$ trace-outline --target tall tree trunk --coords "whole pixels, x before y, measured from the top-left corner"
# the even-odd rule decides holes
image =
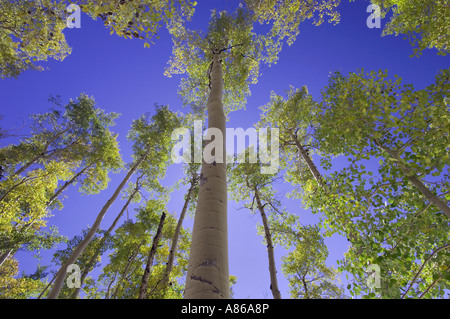
[[[138,299],[143,299],[145,298],[148,285],[148,281],[152,266],[154,257],[156,253],[158,244],[160,240],[162,233],[162,229],[163,227],[166,214],[163,212],[161,216],[157,231],[153,239],[152,246],[148,257],[147,262],[142,279],[141,285],[140,287]]]
[[[177,251],[179,237],[181,232],[182,226],[187,209],[192,196],[192,192],[196,184],[196,180],[194,176],[191,182],[190,187],[186,196],[186,198],[179,218],[177,224],[172,241],[167,264],[164,274],[162,285],[165,292],[169,284],[169,277],[174,265],[175,255]]]
[[[278,285],[276,273],[277,273],[276,269],[273,244],[266,214],[265,213],[264,208],[262,204],[260,199],[258,190],[255,187],[255,196],[257,204],[258,209],[260,212],[263,224],[267,246],[268,255],[269,263],[269,270],[271,283],[270,288],[272,292],[274,299],[281,299],[281,294],[279,290]]]
[[[63,284],[64,280],[66,276],[66,271],[65,271],[70,264],[74,264],[87,246],[91,241],[99,227],[103,218],[110,207],[117,198],[124,187],[130,178],[138,168],[148,155],[150,150],[150,144],[147,148],[146,152],[132,167],[117,188],[109,200],[105,204],[102,208],[94,222],[91,228],[84,238],[80,243],[73,251],[66,262],[62,267],[63,271],[60,271],[50,292],[48,298],[51,299],[56,299],[58,296]]]
[[[97,259],[100,254],[102,248],[106,241],[110,236],[111,233],[114,229],[128,207],[131,201],[139,190],[138,184],[130,195],[127,201],[111,225],[105,233],[100,241],[97,245],[97,247],[94,253],[89,260],[81,275],[80,282],[81,283],[80,288],[76,288],[72,296],[73,300],[77,298],[85,279],[89,273],[92,269],[96,259]]]
[[[184,298],[189,299],[196,299],[201,298],[206,299],[229,298],[230,292],[229,284],[227,214],[227,191],[226,158],[225,146],[226,120],[223,107],[223,78],[221,62],[217,51],[213,58],[211,73],[211,88],[207,103],[208,121],[208,129],[216,128],[222,132],[222,158],[210,163],[203,161],[199,183],[199,194],[194,222],[192,240],[186,282]],[[219,139],[216,135],[214,143]]]
[[[382,150],[384,151],[390,156],[397,161],[399,167],[405,175],[408,180],[423,194],[428,201],[432,203],[437,207],[450,219],[450,207],[442,200],[427,188],[423,183],[416,175],[413,171],[403,164],[403,161],[396,151],[388,148],[381,144],[377,139],[373,139],[374,143]]]

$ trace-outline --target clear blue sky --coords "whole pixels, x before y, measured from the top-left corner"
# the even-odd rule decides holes
[[[171,41],[167,32],[161,29],[160,37],[150,49],[143,49],[143,41],[122,39],[116,36],[110,36],[100,20],[94,21],[82,14],[81,29],[65,29],[67,40],[73,51],[63,62],[52,61],[42,64],[49,69],[42,72],[26,72],[17,79],[8,79],[0,81],[0,114],[4,115],[0,127],[7,129],[18,129],[17,133],[24,132],[28,114],[46,112],[50,106],[46,99],[51,95],[60,95],[65,102],[83,92],[95,97],[98,106],[109,112],[122,113],[113,130],[119,133],[120,146],[125,162],[130,160],[131,145],[125,138],[132,121],[145,112],[154,112],[154,103],[169,105],[174,111],[182,109],[177,93],[180,77],[165,78],[163,73],[171,52]],[[284,47],[278,63],[270,68],[264,67],[258,84],[251,86],[252,94],[245,109],[231,113],[228,127],[249,127],[259,120],[259,107],[267,103],[271,90],[282,95],[290,85],[297,87],[307,85],[315,100],[320,100],[320,90],[327,85],[329,73],[338,70],[345,74],[360,68],[367,70],[387,69],[390,75],[397,74],[403,78],[403,83],[411,83],[418,90],[432,83],[439,70],[449,66],[450,58],[438,56],[435,50],[426,50],[421,57],[410,57],[412,50],[407,40],[392,36],[381,37],[381,29],[369,29],[366,25],[368,1],[357,1],[353,3],[343,0],[340,7],[341,21],[336,27],[327,23],[315,28],[309,20],[302,24],[300,34],[293,45]],[[256,224],[260,222],[259,216],[250,214],[237,203],[229,202],[229,240],[230,274],[238,276],[238,281],[234,288],[236,298],[271,298],[267,253],[261,237],[256,235]],[[97,196],[80,196],[74,188],[65,193],[69,197],[63,201],[64,207],[61,211],[55,211],[48,225],[57,225],[61,233],[69,238],[80,233],[83,228],[92,224],[99,210],[121,180],[121,174],[111,175],[110,187]],[[229,0],[213,1],[199,0],[194,17],[195,27],[206,27],[211,8],[232,10],[240,2]],[[31,253],[18,253],[20,269],[28,273],[33,272],[39,262],[44,265],[50,264],[52,251],[42,253],[42,261],[32,258]],[[335,236],[326,240],[330,253],[328,263],[333,266],[348,248],[346,238]],[[303,224],[314,223],[318,218],[301,209],[299,201],[285,201],[287,208],[300,216]],[[287,283],[281,272],[281,256],[286,252],[276,246],[278,275],[282,296],[289,297]],[[171,213],[178,215],[182,207],[183,190],[173,194],[168,208]],[[120,208],[122,203],[116,201],[100,226],[107,229]],[[174,167],[169,170],[167,178],[168,182],[181,178],[179,167]],[[187,219],[185,225],[192,226],[192,220]],[[287,190],[280,188],[281,194]]]

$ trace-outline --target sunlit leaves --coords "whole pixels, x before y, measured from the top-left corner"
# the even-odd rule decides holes
[[[397,35],[401,34],[408,38],[413,47],[414,55],[419,56],[426,48],[434,48],[438,50],[438,54],[442,55],[446,55],[449,49],[450,35],[448,31],[448,27],[450,23],[450,8],[446,0],[427,1],[417,0],[404,1],[398,0],[388,1],[372,0],[372,3],[379,5],[381,9],[381,13],[383,18],[392,12],[391,20],[386,25],[383,31],[383,35]]]
[[[313,23],[317,26],[321,24],[325,21],[324,16],[328,17],[328,22],[338,23],[340,19],[340,15],[336,8],[340,2],[339,0],[312,0],[308,1],[298,0],[294,1],[278,0],[246,0],[245,2],[254,13],[256,21],[262,23],[272,24],[270,34],[267,38],[268,41],[281,43],[287,36],[287,42],[290,46],[295,40],[300,31],[300,23],[309,19],[313,19]],[[276,46],[272,46],[274,49]]]
[[[182,23],[173,22],[169,28],[174,44],[171,58],[165,73],[168,76],[186,73],[187,77],[182,80],[180,87],[180,94],[186,104],[197,104],[204,105],[209,92],[209,84],[208,73],[214,54],[219,54],[223,69],[224,93],[224,103],[226,112],[243,107],[243,103],[249,94],[249,84],[256,83],[259,73],[260,65],[272,61],[274,52],[270,52],[264,48],[265,36],[256,34],[253,29],[253,22],[251,12],[239,7],[234,13],[212,11],[208,28],[206,33],[188,30]]]
[[[163,178],[171,155],[171,148],[174,143],[171,138],[171,132],[181,124],[181,118],[179,114],[169,110],[168,106],[157,106],[155,115],[151,115],[148,113],[144,114],[138,119],[132,122],[132,126],[127,136],[129,140],[133,142],[133,155],[136,159],[143,155],[148,148],[151,148],[146,159],[139,168],[140,171],[154,178]]]
[[[60,1],[56,2],[50,0],[34,1],[16,0],[18,1],[2,0],[0,3],[0,78],[16,77],[24,71],[28,69],[43,70],[34,62],[45,61],[49,58],[59,60],[63,60],[71,51],[66,41],[62,31],[66,27],[65,12],[65,4]]]
[[[44,283],[40,280],[39,275],[35,278],[28,276],[19,276],[19,264],[15,258],[11,258],[6,260],[0,269],[0,299],[26,299],[36,297],[44,286]]]
[[[146,261],[161,214],[165,209],[165,201],[151,199],[145,203],[137,210],[136,221],[128,220],[118,229],[112,239],[112,252],[108,255],[109,263],[103,268],[103,272],[99,277],[99,282],[101,289],[100,293],[103,297],[120,299],[127,298],[137,298]],[[177,254],[177,263],[171,273],[170,281],[172,285],[163,293],[161,283],[170,247],[170,243],[176,224],[176,219],[168,213],[163,230],[162,237],[159,244],[149,278],[147,298],[161,298],[164,294],[164,298],[182,298],[182,288],[177,282],[177,278],[184,274],[187,264],[187,252],[190,236],[186,231],[182,229]]]
[[[9,179],[1,183],[3,199],[0,202],[0,210],[2,213],[0,217],[0,231],[2,239],[2,254],[10,249],[16,250],[28,243],[29,245],[34,240],[33,236],[39,237],[38,231],[42,228],[46,226],[46,220],[50,215],[50,211],[48,208],[48,202],[49,194],[53,194],[57,187],[59,180],[71,175],[70,167],[63,162],[52,161],[46,164],[44,168],[31,171],[26,177],[20,177],[13,179]],[[36,243],[28,248],[32,249],[38,249]]]
[[[104,25],[110,29],[110,34],[116,34],[122,37],[130,39],[135,38],[145,40],[144,47],[149,47],[153,37],[160,38],[157,34],[162,26],[169,23],[174,19],[181,21],[189,20],[193,14],[196,3],[188,0],[178,1],[176,2],[172,0],[154,1],[147,0],[131,1],[81,0],[83,1],[75,1],[82,9],[86,13],[96,20],[99,18],[103,21]]]
[[[385,298],[412,297],[440,297],[447,284],[442,267],[448,260],[448,252],[443,250],[436,254],[432,263],[426,263],[421,271],[421,266],[432,251],[446,245],[448,240],[448,219],[412,182],[413,178],[419,178],[424,185],[440,198],[448,203],[446,195],[450,188],[448,176],[450,122],[448,118],[449,111],[445,103],[449,90],[449,70],[442,70],[436,77],[436,83],[422,90],[414,90],[411,85],[402,85],[399,77],[389,78],[385,71],[352,73],[347,76],[337,73],[330,78],[330,84],[323,92],[322,110],[314,140],[323,153],[328,153],[328,157],[340,155],[346,157],[350,162],[348,166],[328,174],[327,179],[333,193],[310,197],[310,207],[315,211],[321,211],[325,214],[324,225],[330,233],[337,232],[346,236],[352,245],[341,267],[354,275],[356,283],[351,290],[354,295],[374,293],[366,286],[367,275],[364,271],[372,263],[381,267],[382,288],[374,294]]]
[[[35,62],[44,61],[50,58],[57,60],[62,60],[71,53],[71,49],[66,42],[63,30],[67,29],[67,21],[68,15],[67,6],[72,3],[80,6],[81,10],[94,19],[100,18],[106,27],[110,28],[110,34],[116,34],[122,37],[144,39],[144,47],[149,47],[153,37],[160,38],[157,34],[164,24],[168,25],[173,18],[182,21],[189,20],[193,14],[196,3],[186,0],[174,2],[173,0],[155,1],[144,0],[136,1],[83,0],[79,1],[63,0],[55,1],[49,0],[35,1],[19,0],[15,1],[7,0],[1,0],[0,5],[0,78],[16,77],[27,69],[38,70],[44,69]]]

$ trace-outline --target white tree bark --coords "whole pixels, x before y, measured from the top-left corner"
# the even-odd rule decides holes
[[[214,54],[211,72],[211,90],[207,101],[208,123],[208,128],[216,128],[222,132],[222,159],[217,158],[209,164],[203,161],[199,184],[199,193],[194,224],[186,282],[184,298],[189,299],[218,299],[230,297],[229,280],[228,255],[227,216],[227,186],[225,144],[226,120],[223,107],[223,79],[222,68],[218,53]]]

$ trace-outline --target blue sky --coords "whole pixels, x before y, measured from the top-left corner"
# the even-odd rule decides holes
[[[109,112],[121,113],[113,130],[119,134],[120,147],[125,161],[130,161],[131,144],[125,138],[132,121],[145,112],[154,112],[154,103],[168,105],[174,110],[188,111],[183,109],[177,95],[180,76],[164,77],[163,73],[171,53],[171,40],[166,30],[162,29],[154,45],[148,49],[144,49],[142,40],[126,40],[109,34],[100,20],[94,21],[82,14],[81,29],[65,29],[67,41],[72,48],[72,53],[63,62],[49,61],[43,64],[48,70],[41,72],[27,71],[16,79],[5,79],[0,82],[0,112],[3,116],[0,127],[10,129],[17,129],[16,133],[25,132],[28,114],[46,112],[51,105],[47,102],[49,95],[60,95],[65,102],[83,92],[94,97],[99,107]],[[320,100],[320,91],[327,85],[330,72],[340,71],[344,74],[363,68],[368,71],[386,68],[391,76],[397,74],[402,77],[404,84],[411,83],[417,89],[421,89],[432,83],[439,70],[449,66],[450,58],[437,55],[435,50],[426,50],[421,57],[410,57],[412,50],[408,41],[401,36],[381,36],[382,29],[371,29],[366,26],[368,1],[350,2],[343,0],[340,6],[341,22],[336,26],[325,23],[317,28],[309,21],[302,23],[299,36],[292,46],[285,45],[276,65],[262,68],[262,74],[257,84],[250,87],[252,94],[249,98],[245,109],[231,113],[227,126],[248,128],[259,120],[259,107],[268,102],[271,90],[281,95],[292,85],[296,87],[307,85],[310,92],[316,100]],[[261,237],[256,234],[256,224],[260,222],[260,216],[249,214],[239,203],[229,202],[229,250],[230,274],[238,276],[238,281],[234,288],[236,298],[271,298],[267,253]],[[54,212],[49,224],[58,226],[61,233],[69,238],[80,233],[87,225],[91,225],[100,209],[121,180],[121,174],[111,175],[110,187],[99,195],[82,196],[73,188],[67,192],[63,210]],[[207,27],[211,8],[232,10],[240,2],[229,0],[213,1],[199,0],[193,20],[196,27]],[[328,263],[333,266],[347,249],[347,239],[337,236],[326,239],[330,253]],[[42,252],[42,261],[32,258],[31,253],[18,253],[21,269],[28,273],[34,271],[37,264],[50,264],[52,252]],[[314,223],[319,219],[302,209],[299,201],[285,201],[286,206],[291,212],[299,215],[303,224]],[[281,257],[286,252],[276,246],[278,278],[283,298],[289,297],[287,282],[281,272]],[[172,194],[168,209],[178,216],[181,209],[184,192],[180,190]],[[100,227],[107,229],[121,207],[121,202],[115,202]],[[180,178],[180,166],[168,169],[167,183]],[[188,218],[184,226],[192,226],[192,220]],[[286,192],[286,188],[280,188],[281,196]],[[387,23],[382,19],[382,27]]]

